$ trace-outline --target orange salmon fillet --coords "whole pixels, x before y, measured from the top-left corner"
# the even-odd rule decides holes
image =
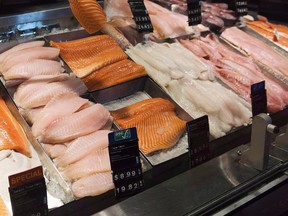
[[[0,215],[3,216],[9,216],[10,214],[2,198],[1,197],[0,195]]]
[[[105,25],[106,21],[106,16],[102,8],[97,1],[93,0],[69,0],[71,10],[78,21],[85,29],[89,34],[90,34],[94,33],[98,31]]]
[[[147,75],[143,66],[139,65],[128,59],[125,59],[110,65],[104,67],[99,70],[93,72],[89,75],[83,78],[82,79],[82,80],[90,91],[101,89],[115,85],[140,77]]]
[[[144,154],[148,154],[156,151],[166,149],[171,147],[175,145],[185,130],[186,122],[178,117],[175,112],[175,108],[173,104],[167,100],[160,98],[154,98],[152,99],[147,99],[115,111],[111,111],[111,114],[119,126],[124,129],[132,127],[136,127],[139,140],[139,148]]]
[[[0,99],[0,150],[14,150],[19,152],[29,157],[31,156],[31,154],[29,144],[25,134],[22,128],[13,116],[6,105],[3,99],[1,97]]]
[[[54,47],[60,48],[60,55],[68,65],[75,74],[80,78],[87,76],[93,72],[93,71],[98,70],[103,67],[121,60],[128,58],[121,48],[113,39],[108,36],[99,36],[94,36],[67,42],[55,42],[51,41],[50,44]]]

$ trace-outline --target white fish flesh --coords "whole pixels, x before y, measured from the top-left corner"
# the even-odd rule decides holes
[[[110,116],[109,112],[103,105],[99,104],[95,104],[91,106],[78,112],[68,115],[57,120],[50,124],[43,135],[39,137],[40,141],[48,143],[61,143],[69,141],[81,136],[86,135],[100,129],[105,125],[108,120]]]
[[[60,167],[65,167],[70,164],[74,163],[82,159],[91,153],[108,147],[108,134],[112,131],[108,130],[100,130],[93,133],[83,136],[80,137],[72,141],[66,151],[64,155],[61,155],[56,162],[57,166]]]
[[[110,171],[111,169],[108,148],[105,148],[105,149],[97,151],[93,151],[88,155],[82,159],[66,167],[62,173],[65,179],[72,180],[74,180],[82,178],[96,173]]]
[[[111,172],[106,172],[104,173],[97,173],[80,179],[72,184],[72,190],[74,195],[79,198],[89,196],[96,196],[110,190],[114,188],[114,185],[112,180],[112,176]]]
[[[45,151],[52,159],[56,158],[60,157],[59,156],[64,154],[67,148],[66,145],[62,144],[47,144],[43,143],[40,145],[42,145]]]

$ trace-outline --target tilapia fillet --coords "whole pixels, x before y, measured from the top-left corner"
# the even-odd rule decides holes
[[[114,40],[109,37],[99,36],[93,36],[91,40],[91,37],[90,37],[73,41],[59,43],[51,41],[50,43],[52,46],[60,49],[60,55],[72,70],[78,77],[82,78],[89,75],[94,71],[106,66],[122,60],[127,58],[127,55],[123,52],[121,48]],[[73,45],[75,42],[78,46]]]
[[[31,156],[31,154],[29,144],[25,134],[22,128],[11,113],[2,98],[0,98],[0,150],[14,150],[19,152],[29,157]]]
[[[97,173],[80,179],[72,184],[72,190],[75,196],[78,197],[95,196],[101,194],[114,188],[114,184],[113,184],[111,171],[109,172]]]
[[[144,154],[148,154],[155,151],[169,148],[176,144],[180,137],[183,133],[185,129],[186,122],[182,120],[177,116],[175,112],[175,108],[173,104],[167,100],[159,98],[155,98],[151,99],[148,99],[112,112],[111,113],[114,119],[120,127],[125,128],[136,127],[139,140],[139,147]]]
[[[124,60],[117,62],[102,68],[99,70],[93,72],[89,75],[81,79],[85,84],[90,91],[101,89],[115,85],[143,76],[147,75],[143,66],[139,65],[128,59],[124,59]]]

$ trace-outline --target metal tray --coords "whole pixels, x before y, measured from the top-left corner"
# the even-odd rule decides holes
[[[97,102],[102,103],[110,110],[115,110],[132,104],[145,99],[159,97],[166,99],[170,101],[175,105],[176,109],[176,113],[178,117],[186,121],[191,121],[193,117],[191,117],[159,87],[153,80],[152,81],[148,76],[139,78],[123,83],[97,91],[90,92],[90,96]],[[151,164],[153,166],[154,166],[179,156],[187,152],[188,144],[188,140],[186,132],[180,139],[177,144],[173,147],[167,150],[163,150],[152,153],[148,155],[142,154]],[[116,122],[113,123],[120,129]]]

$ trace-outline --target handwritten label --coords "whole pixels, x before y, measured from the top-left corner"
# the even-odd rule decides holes
[[[253,116],[255,116],[261,113],[267,113],[267,96],[265,86],[265,81],[264,81],[251,85],[251,93],[250,97],[251,97],[252,108],[252,112]]]
[[[186,127],[188,135],[189,155],[190,159],[190,166],[193,167],[197,166],[211,159],[211,155],[209,147],[209,127],[208,116],[206,115],[204,116],[189,122],[186,125]]]
[[[120,197],[127,196],[142,191],[144,188],[144,183],[141,164],[138,143],[137,133],[136,128],[131,128],[113,132],[108,135],[109,141],[109,152],[110,160],[112,171],[113,180],[115,187],[115,196]]]
[[[14,216],[27,215],[44,216],[48,215],[47,194],[45,180],[43,176],[43,170],[41,166],[30,170],[13,175],[9,177],[9,186],[10,184],[9,190],[13,213]]]
[[[200,1],[198,0],[187,0],[187,6],[188,22],[189,26],[191,26],[195,25],[200,24],[202,20],[201,13],[201,8]]]
[[[140,33],[149,32],[153,32],[153,28],[150,17],[146,8],[143,0],[128,0],[129,5],[135,21],[136,22],[137,30]]]

